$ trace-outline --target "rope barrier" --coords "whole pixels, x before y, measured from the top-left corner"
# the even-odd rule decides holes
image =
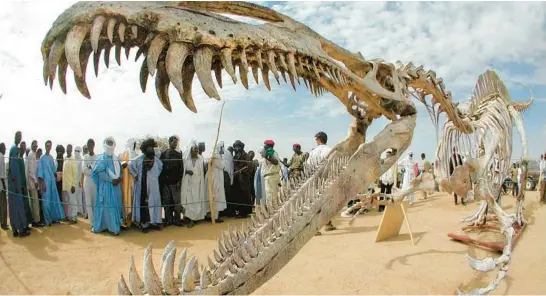
[[[83,162],[95,162],[98,160],[86,160],[82,159],[80,160],[63,158],[62,160],[64,161],[68,161],[68,160],[72,161]],[[170,161],[184,161],[184,159],[172,158],[174,159],[159,159],[163,162]],[[233,159],[233,163],[234,162],[253,163],[255,161],[251,160],[241,160]],[[18,160],[25,159],[20,157],[15,157],[3,156],[4,159],[9,159],[7,160],[13,159]],[[218,158],[210,157],[203,157],[204,160],[216,159]],[[54,162],[55,161],[59,160],[57,158],[53,158]],[[38,158],[37,161],[39,161]],[[131,161],[133,160],[128,160]]]
[[[3,189],[0,192],[5,191],[7,196],[11,194],[25,198],[31,200],[38,200],[44,202],[63,205],[79,207],[83,207],[83,204],[72,204],[67,202],[46,200],[42,198],[38,198]],[[168,207],[181,206],[183,207],[187,205],[203,203],[209,204],[208,200],[202,200],[204,201],[192,202],[188,203],[164,204],[157,206],[140,206],[136,208],[153,208],[160,207],[158,208]],[[254,208],[255,205],[246,204],[215,200],[214,203],[222,203],[230,205],[246,206]],[[105,206],[104,205],[100,207],[107,208],[127,208],[132,209],[136,206]]]

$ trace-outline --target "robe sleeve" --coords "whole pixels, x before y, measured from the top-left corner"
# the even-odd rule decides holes
[[[105,182],[112,182],[112,179],[105,169],[107,169],[106,162],[101,156],[100,158],[98,158],[92,171],[92,175],[93,179],[98,186],[99,180]]]
[[[128,165],[129,171],[129,172],[133,177],[137,178],[138,176],[138,167],[140,162],[140,158],[136,158],[132,160],[131,159],[129,166]]]
[[[160,175],[163,169],[163,162],[161,160],[157,160],[158,168],[158,173],[157,171],[158,176]]]
[[[27,175],[29,178],[33,183],[37,183],[37,175],[36,177],[37,169],[37,164],[36,155],[34,154],[30,154],[27,160],[28,162],[28,168],[27,166],[28,171]]]

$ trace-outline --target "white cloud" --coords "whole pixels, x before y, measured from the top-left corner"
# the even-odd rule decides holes
[[[92,97],[90,101],[82,97],[75,87],[70,69],[67,73],[69,95],[62,94],[56,81],[53,91],[44,86],[42,78],[42,58],[39,50],[42,40],[56,17],[73,2],[5,2],[0,3],[0,93],[4,94],[0,102],[0,115],[1,121],[0,141],[10,143],[15,130],[23,130],[25,139],[38,139],[42,144],[48,139],[65,144],[69,142],[82,143],[91,136],[99,143],[108,135],[113,135],[121,143],[131,136],[142,134],[179,135],[183,141],[193,138],[206,141],[210,145],[214,139],[221,103],[207,97],[196,80],[194,84],[194,98],[199,114],[194,114],[187,110],[171,87],[172,114],[165,111],[157,100],[153,77],[149,78],[146,95],[141,93],[138,81],[141,60],[134,64],[134,50],[129,61],[123,60],[120,68],[112,58],[108,71],[102,63],[98,79],[92,69],[88,69],[88,84]],[[490,65],[498,66],[511,63],[522,63],[532,68],[546,64],[546,11],[544,2],[527,3],[513,2],[438,2],[432,3],[410,2],[397,3],[361,2],[289,2],[276,4],[274,8],[308,25],[318,33],[354,52],[359,51],[367,58],[381,57],[391,61],[413,62],[435,70],[455,97],[462,99],[467,97],[478,75]],[[336,121],[350,121],[341,104],[331,94],[316,99],[307,91],[297,91],[302,100],[309,100],[307,107],[289,115],[272,112],[267,119],[243,119],[249,114],[239,114],[229,102],[245,99],[268,102],[263,108],[290,106],[291,101],[279,99],[294,95],[271,80],[273,91],[268,93],[262,83],[257,87],[249,74],[251,90],[247,92],[240,84],[233,86],[227,76],[223,79],[225,86],[219,93],[227,101],[225,113],[240,115],[241,120],[224,120],[221,139],[229,143],[239,138],[253,148],[257,147],[264,138],[274,138],[279,144],[279,151],[284,155],[289,155],[292,142],[298,142],[307,147],[313,146],[313,129],[326,129],[325,119]],[[413,150],[433,154],[434,129],[427,115],[421,107]],[[528,73],[499,67],[502,77],[546,86],[544,68]],[[282,123],[289,117],[307,117],[313,127],[305,130]],[[347,131],[346,127],[329,131],[332,144],[344,138]],[[383,127],[386,121],[376,121],[370,130],[369,139]],[[545,94],[535,94],[543,99]]]

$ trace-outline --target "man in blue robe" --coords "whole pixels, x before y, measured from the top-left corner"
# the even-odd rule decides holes
[[[113,137],[107,137],[103,143],[104,149],[104,153],[98,156],[92,171],[92,177],[97,189],[94,213],[94,222],[92,232],[97,233],[107,230],[113,235],[118,235],[121,230],[122,208],[122,194],[120,184],[122,180],[122,167],[118,157],[115,154],[116,143]]]
[[[40,151],[38,151],[37,156],[39,159],[37,172],[40,188],[42,203],[43,220],[45,225],[49,226],[53,223],[57,223],[60,221],[65,219],[63,208],[58,193],[56,182],[56,166],[54,158],[50,153],[52,148],[52,142],[48,139],[45,144],[45,149],[46,151],[44,155],[40,156]]]
[[[20,162],[23,161],[20,157],[19,148],[18,146],[21,141],[22,135],[19,130],[15,135],[15,143],[11,148],[9,154],[8,186],[9,193],[8,194],[9,214],[11,227],[14,237],[24,237],[30,235],[30,232],[28,226],[28,222],[24,204],[25,200],[25,193],[22,188],[26,188],[26,181],[24,177],[24,164],[22,171],[21,168]]]
[[[129,169],[130,173],[134,176],[135,180],[134,188],[133,211],[132,220],[135,224],[140,225],[141,230],[145,233],[149,231],[149,228],[157,230],[161,230],[162,220],[162,207],[159,183],[159,177],[163,168],[163,164],[158,155],[155,154],[154,149],[155,142],[154,139],[147,139],[141,144],[140,148],[143,154],[134,159],[131,163]]]

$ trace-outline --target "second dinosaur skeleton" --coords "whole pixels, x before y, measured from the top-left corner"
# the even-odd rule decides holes
[[[162,256],[159,276],[154,268],[151,245],[145,250],[142,279],[131,259],[128,281],[122,276],[117,289],[120,294],[250,294],[274,275],[329,221],[352,199],[394,164],[410,144],[415,127],[416,109],[411,100],[412,96],[426,104],[430,112],[445,112],[448,119],[444,139],[453,139],[457,133],[472,134],[491,124],[496,132],[502,127],[507,128],[516,115],[506,111],[507,102],[491,97],[491,107],[500,112],[479,111],[484,100],[479,100],[472,113],[463,112],[454,104],[441,79],[432,71],[427,72],[411,63],[395,65],[379,59],[367,60],[360,54],[352,53],[328,40],[296,20],[265,7],[244,2],[78,2],[63,12],[53,24],[42,44],[44,82],[52,88],[55,78],[65,94],[67,67],[72,69],[77,88],[87,98],[91,97],[86,81],[88,64],[91,60],[97,76],[102,53],[107,68],[110,61],[110,52],[113,47],[116,63],[121,64],[122,49],[128,58],[131,48],[139,48],[135,56],[144,58],[139,76],[140,88],[145,92],[149,77],[155,77],[155,87],[158,99],[166,110],[171,111],[170,85],[189,109],[197,113],[192,92],[195,75],[208,98],[221,99],[217,87],[222,88],[223,73],[227,73],[234,83],[240,81],[245,88],[249,88],[249,68],[256,83],[262,82],[271,91],[270,73],[279,84],[281,78],[295,89],[302,82],[316,96],[329,92],[341,102],[353,119],[346,139],[337,145],[323,162],[314,167],[306,167],[301,178],[282,188],[281,194],[266,205],[257,206],[251,221],[237,230],[231,228],[219,234],[218,247],[207,259],[206,268],[183,249],[175,266],[177,251],[174,243],[169,243]],[[498,146],[503,156],[510,156],[512,138],[500,136],[493,146],[486,145],[486,158],[477,160],[455,170],[472,170],[483,177],[491,158],[491,149]],[[373,140],[365,143],[366,130],[381,115],[392,121]],[[421,188],[430,189],[432,176],[425,174],[408,189],[398,193],[394,200],[400,202],[404,195]],[[458,172],[450,177],[445,174],[442,184],[460,193],[468,185]],[[265,21],[265,25],[252,25],[234,20],[220,14],[233,14]],[[444,141],[438,155],[444,166],[451,143]],[[382,163],[379,156],[388,149],[398,151]],[[492,202],[490,208],[505,221],[509,221]],[[481,197],[490,198],[484,186],[480,186]],[[523,107],[508,103],[516,111]]]

